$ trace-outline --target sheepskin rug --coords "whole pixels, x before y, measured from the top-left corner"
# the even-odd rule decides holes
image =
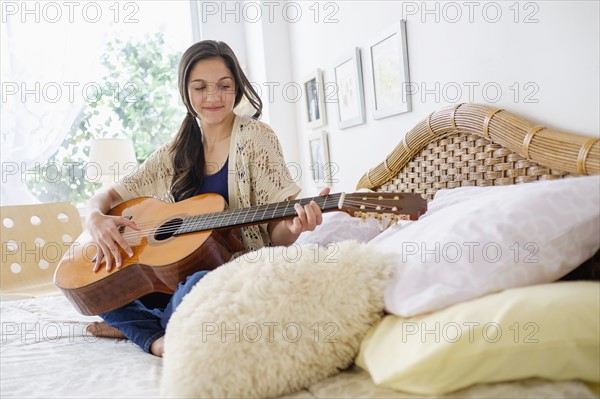
[[[162,395],[168,397],[208,397],[212,398],[273,397],[292,393],[337,373],[352,364],[358,353],[360,343],[372,325],[381,318],[383,309],[383,293],[392,272],[392,256],[375,252],[370,246],[352,241],[346,241],[323,247],[313,244],[301,246],[263,248],[231,261],[207,275],[188,294],[170,320],[166,333],[162,386]]]

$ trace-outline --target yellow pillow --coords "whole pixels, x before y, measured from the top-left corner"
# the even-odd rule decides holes
[[[453,391],[478,383],[494,382],[536,377],[556,380],[579,379],[600,383],[600,282],[560,282],[512,289],[458,304],[434,313],[408,318],[389,315],[372,328],[362,343],[357,364],[369,372],[376,385],[418,394],[441,394]]]

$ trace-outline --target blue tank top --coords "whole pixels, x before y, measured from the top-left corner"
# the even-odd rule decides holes
[[[195,195],[210,193],[218,194],[224,197],[225,200],[228,204],[228,158],[221,169],[217,172],[213,174],[209,175],[205,175],[203,182]]]

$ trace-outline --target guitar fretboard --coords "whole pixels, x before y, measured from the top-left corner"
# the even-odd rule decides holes
[[[339,201],[342,193],[332,194],[333,195],[322,196],[262,205],[247,208],[231,209],[220,212],[189,216],[183,218],[183,222],[173,235],[177,235],[208,230],[215,230],[227,228],[232,228],[263,223],[292,217],[296,215],[295,204],[306,205],[314,200],[323,212],[338,210]]]

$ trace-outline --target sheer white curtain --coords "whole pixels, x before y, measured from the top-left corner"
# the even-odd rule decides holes
[[[103,72],[100,57],[105,50],[105,43],[117,36],[124,40],[143,37],[156,31],[163,31],[167,48],[182,51],[192,43],[192,23],[198,24],[197,18],[190,14],[190,0],[171,1],[102,2],[96,1],[64,2],[11,2],[12,12],[3,12],[1,48],[1,66],[0,77],[2,84],[0,108],[2,177],[0,199],[2,205],[34,203],[39,201],[28,191],[24,176],[35,174],[35,179],[55,178],[56,165],[48,164],[48,158],[54,154],[86,105],[97,100],[99,95],[113,96],[113,93],[102,93],[99,84]],[[61,174],[66,174],[66,168],[59,164]],[[57,9],[63,14],[57,19]],[[114,81],[122,86],[125,82]]]
[[[52,172],[52,180],[57,172],[66,173],[61,164],[59,168],[47,164],[48,158],[55,153],[80,112],[88,101],[96,101],[98,89],[99,59],[107,30],[105,26],[93,25],[84,20],[70,22],[65,16],[55,24],[44,20],[43,14],[37,22],[34,14],[24,14],[25,21],[19,13],[15,15],[5,15],[6,21],[2,23],[2,66],[1,70],[2,90],[2,100],[0,104],[2,117],[1,136],[2,175],[1,196],[2,205],[30,203],[39,202],[31,194],[25,184],[26,171],[32,169],[38,179],[45,179]]]

